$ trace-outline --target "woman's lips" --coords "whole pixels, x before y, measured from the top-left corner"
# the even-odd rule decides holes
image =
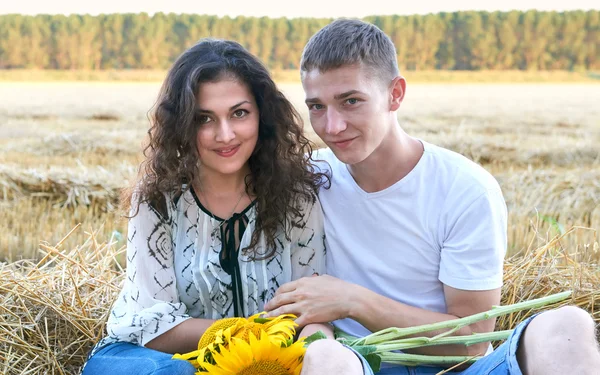
[[[220,156],[225,157],[230,157],[236,154],[240,147],[240,145],[236,145],[236,146],[229,147],[217,149],[213,150]]]

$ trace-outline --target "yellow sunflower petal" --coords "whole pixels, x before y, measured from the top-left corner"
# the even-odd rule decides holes
[[[255,336],[259,336],[263,330],[264,326],[262,324],[249,322],[243,327],[235,333],[234,337],[241,339],[247,342],[249,341],[249,337],[250,333],[254,334]]]
[[[243,326],[246,322],[246,319],[242,318],[226,318],[224,319],[220,319],[214,322],[204,333],[200,339],[198,343],[198,349],[202,349],[209,344],[215,341],[215,339],[217,332],[225,330],[228,328],[239,326]]]
[[[230,343],[229,348],[220,347],[220,353],[215,360],[215,364],[218,359],[222,363],[223,363],[222,368],[232,374],[234,373],[246,363],[252,360],[252,353],[247,353],[244,347],[240,347],[237,339],[233,339]],[[228,361],[223,362],[225,355],[222,353],[226,352],[232,353],[231,354]]]
[[[182,354],[176,353],[172,356],[172,359],[178,359],[187,360],[191,358],[194,358],[198,357],[201,351],[200,350],[196,350],[191,352]]]
[[[296,332],[295,328],[297,325],[294,321],[283,320],[279,322],[266,327],[265,331],[270,335],[280,334],[289,339],[293,338]]]
[[[212,352],[214,350],[212,344],[211,344],[205,348],[187,353],[181,354],[177,353],[172,356],[172,359],[185,360],[191,363],[196,369],[200,368],[202,363],[205,362],[205,357],[208,351]]]
[[[228,348],[221,346],[218,354],[214,354],[215,365],[209,364],[206,365],[206,370],[215,375],[256,375],[260,374],[285,375],[299,375],[302,366],[301,359],[306,351],[302,342],[297,343],[285,348],[273,344],[267,334],[262,334],[258,337],[251,333],[249,333],[249,342],[233,337]]]
[[[235,368],[227,367],[223,367],[211,364],[212,363],[203,363],[202,366],[204,370],[210,374],[215,375],[229,375],[234,374]],[[218,353],[215,353],[213,358],[218,358],[220,363],[223,363],[223,360]],[[227,362],[228,365],[233,366],[235,365],[235,362],[231,360],[230,362]]]
[[[260,316],[267,314],[265,313],[267,312],[263,311],[261,312],[260,312],[251,316],[247,319],[250,322],[254,322],[255,320],[256,319],[262,317]]]

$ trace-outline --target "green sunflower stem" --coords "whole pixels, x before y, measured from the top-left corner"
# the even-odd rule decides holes
[[[504,340],[508,338],[513,331],[514,330],[506,330],[487,333],[477,333],[466,336],[457,336],[437,338],[421,337],[409,338],[387,341],[387,342],[375,345],[376,349],[374,353],[380,353],[389,352],[397,350],[403,350],[421,347],[439,345],[456,345],[458,344],[468,346],[480,343],[494,341]]]
[[[435,340],[444,337],[464,327],[480,321],[486,320],[519,311],[529,309],[537,308],[561,301],[567,298],[571,295],[572,291],[567,291],[540,298],[504,306],[494,306],[491,310],[462,318],[413,327],[399,328],[390,328],[379,331],[354,341],[349,345],[376,345],[399,339],[408,336],[412,336],[421,333],[434,331],[443,329],[452,328],[451,332],[446,332],[440,335],[436,336]]]
[[[387,363],[407,366],[430,365],[452,365],[464,363],[469,364],[474,362],[482,357],[479,356],[440,356],[420,355],[400,353],[382,353],[377,355],[381,356],[381,361]]]

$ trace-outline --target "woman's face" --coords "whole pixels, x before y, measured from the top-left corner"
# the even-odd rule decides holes
[[[198,123],[198,130],[196,138],[197,149],[204,173],[213,173],[224,175],[246,174],[248,161],[254,150],[258,139],[259,123],[259,110],[253,95],[247,86],[234,78],[225,78],[219,81],[201,84],[197,96],[197,102],[199,110]]]

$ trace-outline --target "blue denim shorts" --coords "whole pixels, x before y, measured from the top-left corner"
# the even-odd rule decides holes
[[[523,332],[527,326],[535,316],[535,315],[528,318],[519,324],[505,342],[497,348],[491,353],[477,361],[464,371],[455,372],[451,371],[445,374],[460,375],[522,375],[516,356],[519,342]],[[438,367],[420,366],[416,367],[398,366],[381,368],[377,375],[434,375],[445,369]],[[361,360],[364,371],[364,375],[374,375],[366,360],[360,354],[356,353]]]

